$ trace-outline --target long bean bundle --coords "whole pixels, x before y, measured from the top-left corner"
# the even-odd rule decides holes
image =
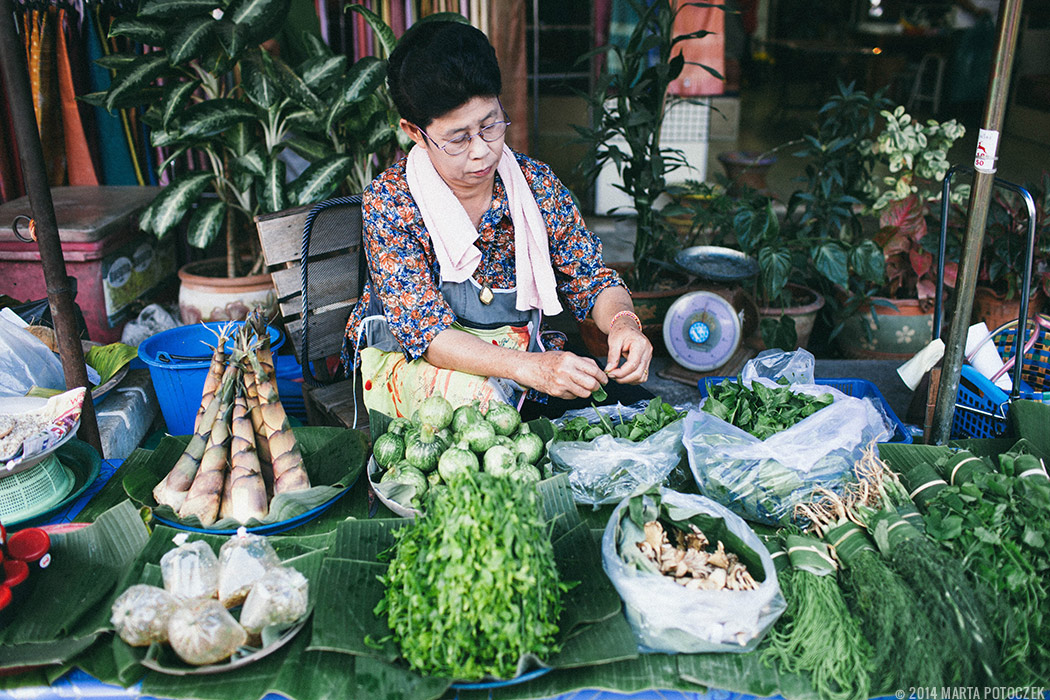
[[[862,700],[869,697],[872,650],[862,634],[858,622],[850,613],[836,579],[836,564],[829,554],[825,544],[809,535],[788,535],[785,542],[792,571],[781,573],[779,580],[789,605],[769,636],[770,643],[763,654],[764,661],[774,661],[782,670],[794,673],[809,672],[814,689],[823,700]]]

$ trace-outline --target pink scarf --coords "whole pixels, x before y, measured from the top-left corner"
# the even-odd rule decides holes
[[[462,205],[435,169],[425,148],[417,145],[409,151],[406,169],[408,188],[418,206],[434,247],[443,280],[462,283],[472,276],[481,260],[482,253],[474,244],[479,234]],[[512,151],[505,145],[497,169],[506,190],[515,236],[516,309],[520,310],[541,309],[546,316],[561,313],[549,251],[548,233],[534,196]]]

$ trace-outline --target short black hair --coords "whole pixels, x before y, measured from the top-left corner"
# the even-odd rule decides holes
[[[392,98],[402,118],[421,128],[427,128],[433,120],[465,104],[475,97],[499,96],[501,91],[501,76],[495,52],[484,33],[468,24],[454,21],[433,20],[416,23],[404,34],[389,58],[387,82]]]

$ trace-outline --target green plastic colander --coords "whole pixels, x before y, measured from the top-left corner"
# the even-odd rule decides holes
[[[55,454],[51,454],[41,462],[31,468],[0,479],[0,520],[9,522],[28,520],[46,512],[64,499],[74,489],[75,477],[71,470],[62,464]]]

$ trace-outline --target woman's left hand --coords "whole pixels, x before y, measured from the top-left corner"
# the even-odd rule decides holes
[[[608,349],[607,364],[604,370],[609,377],[620,383],[629,384],[637,384],[647,381],[650,363],[654,349],[647,338],[632,317],[621,317],[611,326],[608,335]]]

